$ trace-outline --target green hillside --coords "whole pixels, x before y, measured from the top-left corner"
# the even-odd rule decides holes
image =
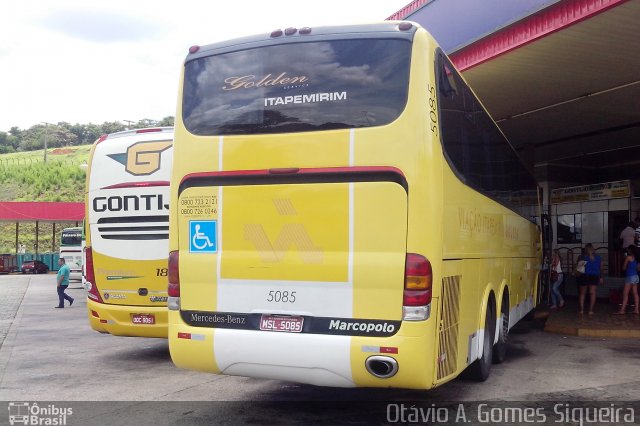
[[[82,202],[84,192],[86,163],[91,145],[57,148],[47,150],[47,160],[45,164],[43,150],[5,154],[0,155],[0,201],[55,201]],[[39,252],[58,250],[59,230],[67,226],[74,226],[75,222],[56,224],[55,244],[52,244],[53,234],[53,224],[47,223],[39,224],[38,236]],[[15,223],[0,223],[0,253],[15,253]],[[24,244],[28,252],[34,251],[35,237],[35,223],[21,223],[19,229],[19,243]]]

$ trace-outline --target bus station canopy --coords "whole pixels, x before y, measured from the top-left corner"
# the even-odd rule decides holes
[[[0,222],[49,222],[82,221],[85,215],[84,207],[84,203],[80,202],[0,202]]]
[[[414,20],[429,30],[444,49],[525,162],[534,167],[539,181],[591,183],[640,178],[640,143],[640,51],[638,43],[640,39],[640,0],[530,0],[519,2],[496,0],[414,0],[388,19]]]

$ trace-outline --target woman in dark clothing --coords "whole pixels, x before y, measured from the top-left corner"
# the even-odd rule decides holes
[[[596,254],[592,244],[590,243],[585,246],[585,253],[578,259],[586,261],[584,274],[580,276],[578,281],[579,291],[579,314],[583,314],[586,295],[588,289],[590,297],[589,310],[588,312],[590,316],[594,313],[594,309],[596,298],[596,289],[598,284],[603,282],[601,264],[601,258]]]

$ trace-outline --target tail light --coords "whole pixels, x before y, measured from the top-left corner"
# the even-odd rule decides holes
[[[430,262],[422,255],[412,253],[408,253],[406,257],[405,272],[405,282],[403,294],[403,319],[408,320],[415,321],[428,319],[430,315],[430,305],[432,298],[432,268]]]
[[[168,264],[168,306],[169,310],[180,310],[180,288],[179,265],[179,251],[172,251],[169,253]]]
[[[99,293],[96,283],[94,269],[92,254],[92,247],[85,247],[85,263],[87,287],[88,293],[88,297],[95,301],[99,303],[104,303]]]

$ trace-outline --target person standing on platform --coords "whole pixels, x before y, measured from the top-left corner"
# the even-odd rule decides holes
[[[73,304],[75,298],[68,296],[65,292],[69,284],[70,269],[66,262],[64,258],[60,257],[58,261],[59,268],[56,279],[57,283],[57,291],[59,298],[59,304],[54,308],[64,308],[64,300],[69,301],[69,307]]]
[[[550,309],[561,308],[566,304],[559,290],[559,288],[563,281],[563,274],[561,264],[561,258],[558,250],[556,248],[553,253],[550,271],[551,275],[551,281],[552,285],[551,290],[551,297],[552,303]]]
[[[627,248],[635,243],[636,229],[636,224],[633,222],[629,222],[627,226],[621,232],[619,237],[622,242],[622,249],[625,257],[628,255]]]
[[[598,284],[603,282],[601,263],[601,258],[595,253],[595,249],[591,243],[588,243],[585,247],[585,254],[578,259],[586,261],[584,273],[578,277],[579,293],[579,314],[584,314],[584,306],[587,290],[588,290],[590,297],[589,309],[588,314],[593,316],[596,299],[596,289]]]
[[[625,314],[630,292],[632,293],[634,301],[634,314],[640,314],[639,305],[638,284],[639,282],[638,269],[638,262],[639,252],[638,247],[634,245],[630,245],[628,248],[628,255],[625,259],[623,267],[625,271],[625,283],[623,291],[623,297],[622,304],[619,311],[614,313],[620,315]]]

